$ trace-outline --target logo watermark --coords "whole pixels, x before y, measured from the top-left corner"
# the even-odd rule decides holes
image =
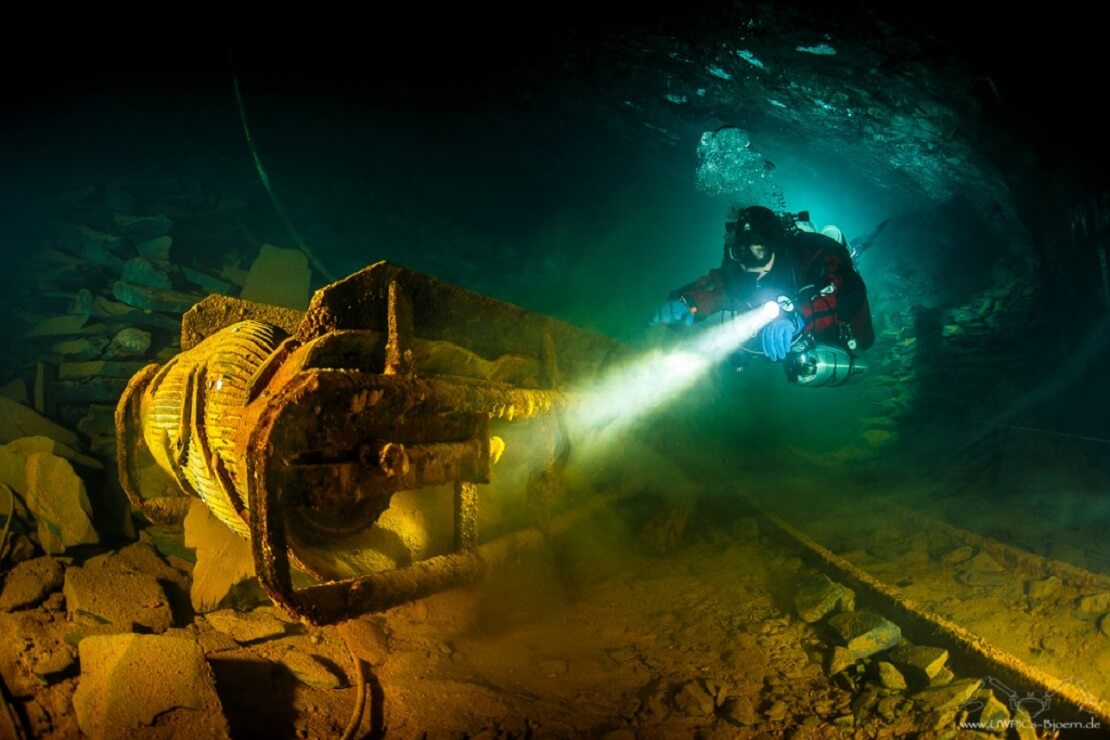
[[[997,710],[984,714],[988,707],[988,699],[978,693],[959,706],[958,725],[961,729],[981,730],[998,732],[1013,728],[1054,732],[1067,729],[1076,730],[1101,730],[1102,724],[1092,716],[1084,720],[1055,720],[1050,715],[1054,697],[1059,693],[1059,688],[1055,691],[1027,691],[1023,694],[1011,688],[998,678],[986,675],[982,680],[981,688],[991,691],[997,699],[1004,699],[1008,705],[1008,711],[999,706]],[[1060,682],[1060,686],[1072,686],[1080,696],[1094,700],[1082,679],[1072,677]]]

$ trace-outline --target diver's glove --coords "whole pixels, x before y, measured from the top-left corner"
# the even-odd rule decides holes
[[[765,326],[761,333],[761,342],[763,353],[771,360],[776,362],[786,359],[795,338],[800,335],[804,325],[804,318],[795,310],[783,317],[778,319]]]
[[[688,326],[693,324],[694,320],[694,313],[684,300],[677,299],[671,299],[664,303],[657,311],[653,319],[650,323],[650,326],[683,324]]]

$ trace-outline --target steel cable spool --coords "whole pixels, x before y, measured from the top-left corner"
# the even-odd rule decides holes
[[[173,359],[154,377],[142,392],[140,407],[143,439],[158,465],[173,476],[187,493],[195,493],[221,521],[241,536],[249,537],[249,526],[245,518],[247,506],[240,468],[241,456],[236,453],[234,435],[241,426],[253,379],[284,337],[280,329],[255,321],[244,321],[227,328]]]

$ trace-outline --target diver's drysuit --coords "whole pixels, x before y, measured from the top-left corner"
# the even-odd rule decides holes
[[[798,228],[788,228],[774,246],[774,260],[769,271],[761,275],[747,270],[732,254],[727,240],[721,266],[695,281],[672,292],[668,298],[684,302],[695,317],[702,319],[721,310],[743,312],[785,297],[800,319],[801,330],[786,361],[788,378],[793,382],[816,385],[839,384],[852,374],[863,370],[854,353],[873,346],[875,338],[865,284],[853,264],[849,249],[842,237],[838,240],[825,234]],[[843,368],[830,376],[821,370],[831,362]]]

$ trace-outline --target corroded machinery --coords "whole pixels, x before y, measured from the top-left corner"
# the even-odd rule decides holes
[[[133,505],[156,522],[180,507],[185,500],[153,494],[143,482],[152,466],[170,475],[180,491],[199,498],[230,528],[251,539],[259,579],[275,601],[310,622],[325,623],[384,608],[476,579],[486,565],[478,538],[478,484],[488,483],[505,442],[490,427],[530,419],[543,432],[532,496],[544,500],[560,458],[560,414],[575,394],[627,354],[623,344],[382,261],[317,291],[305,313],[213,295],[195,306],[182,321],[182,353],[162,366],[150,365],[132,377],[116,411],[120,478]],[[365,573],[343,548],[375,523],[398,491],[413,491],[453,484],[453,550],[399,567]]]

